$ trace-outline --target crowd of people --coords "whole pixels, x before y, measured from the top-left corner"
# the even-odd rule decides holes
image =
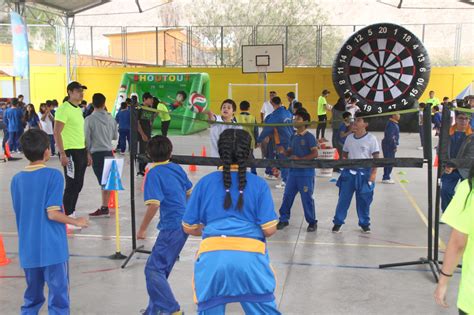
[[[329,111],[332,115],[333,145],[344,159],[366,159],[379,158],[381,149],[384,157],[394,158],[400,141],[399,114],[389,116],[380,147],[377,137],[367,131],[370,120],[358,107],[356,98],[346,93],[333,107],[326,102],[329,91],[324,89],[317,101],[318,126],[314,135],[310,130],[311,116],[292,91],[287,94],[288,106],[273,90],[261,110],[261,121],[272,125],[259,128],[238,123],[256,123],[257,119],[250,112],[251,103],[240,101],[238,113],[236,101],[225,99],[220,106],[220,113],[206,112],[210,122],[225,122],[229,124],[211,124],[210,131],[211,156],[221,158],[221,169],[201,178],[194,188],[183,169],[170,161],[173,145],[167,134],[171,118],[169,112],[172,108],[147,92],[142,95],[137,114],[138,152],[151,158],[144,186],[144,202],[147,209],[137,234],[137,239],[145,239],[148,226],[159,209],[158,237],[146,264],[145,275],[149,301],[145,314],[178,313],[182,310],[168,283],[168,277],[189,235],[202,236],[194,271],[194,291],[199,314],[224,313],[226,303],[239,302],[248,314],[278,314],[274,293],[276,282],[272,269],[265,239],[288,226],[295,197],[300,194],[308,233],[318,230],[314,196],[315,170],[311,168],[266,169],[263,177],[258,177],[256,169],[246,172],[246,162],[253,157],[255,148],[261,148],[263,158],[283,160],[311,160],[317,158],[321,144],[326,143],[325,132]],[[62,224],[67,224],[71,230],[89,226],[88,219],[75,216],[76,205],[83,186],[87,167],[92,166],[101,194],[101,206],[88,217],[110,217],[108,206],[109,192],[103,189],[102,175],[105,159],[114,155],[114,151],[125,153],[130,141],[130,105],[139,104],[136,95],[123,101],[114,119],[107,110],[105,95],[95,92],[89,105],[83,99],[86,86],[72,81],[67,87],[67,97],[61,105],[53,101],[42,104],[37,115],[33,105],[25,105],[20,97],[12,101],[9,108],[3,108],[2,115],[8,144],[13,152],[22,151],[31,164],[12,179],[11,191],[20,239],[20,263],[28,280],[23,311],[37,312],[44,302],[43,287],[45,280],[49,287],[49,309],[66,314],[69,309],[67,257],[67,239]],[[336,184],[339,190],[339,198],[334,212],[332,232],[340,234],[355,192],[358,221],[362,233],[371,233],[370,209],[374,196],[377,168],[342,168]],[[472,141],[472,119],[464,112],[456,110],[450,135],[449,158],[458,157],[467,150],[466,141]],[[472,180],[473,173],[467,174],[448,164],[441,179],[443,211],[449,205],[458,181]],[[284,190],[278,218],[269,187],[265,180],[282,179],[277,187]],[[472,237],[474,227],[460,224],[458,218],[448,210],[442,220]],[[57,151],[64,171],[64,180],[59,171],[46,167],[45,163]],[[161,119],[162,135],[152,136],[154,119]],[[390,167],[385,167],[382,183],[393,184]],[[140,161],[139,175],[144,175],[147,165]],[[437,294],[438,301],[444,301],[443,286]],[[441,274],[450,277],[452,269],[444,269]],[[472,311],[472,304],[466,303],[462,310]],[[187,96],[180,94],[182,101],[177,107],[182,106]],[[430,107],[437,100],[430,94]],[[449,102],[435,106],[453,106]],[[43,209],[31,215],[32,209]],[[24,191],[35,192],[25,197]],[[118,147],[112,144],[118,138]]]

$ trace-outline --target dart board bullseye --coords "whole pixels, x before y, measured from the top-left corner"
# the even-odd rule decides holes
[[[397,110],[411,108],[416,100],[422,95],[428,84],[431,68],[427,51],[420,40],[413,34],[402,26],[386,23],[381,23],[368,26],[356,32],[344,43],[335,59],[333,69],[333,83],[340,97],[349,92],[358,99],[361,110],[367,113],[380,113]]]

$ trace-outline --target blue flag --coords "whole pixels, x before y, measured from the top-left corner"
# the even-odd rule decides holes
[[[22,78],[28,79],[29,75],[29,51],[28,42],[27,29],[22,17],[16,12],[11,12],[10,15],[11,19],[12,41],[13,50],[14,58],[14,76],[24,77]]]
[[[118,169],[117,162],[113,159],[110,171],[107,182],[104,188],[104,190],[112,190],[116,191],[120,190],[124,190],[120,177],[120,174]]]

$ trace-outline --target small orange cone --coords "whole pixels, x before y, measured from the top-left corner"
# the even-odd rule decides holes
[[[334,160],[339,160],[340,158],[339,154],[337,149],[335,149],[334,158]]]
[[[439,162],[438,155],[436,155],[433,163],[433,167],[438,167]]]
[[[9,264],[12,261],[8,258],[7,258],[3,242],[3,239],[1,235],[0,236],[0,266],[4,266]]]
[[[189,167],[189,172],[196,172],[197,170],[197,166],[193,164],[190,164]],[[193,158],[195,156],[193,152],[192,155]]]
[[[207,157],[206,148],[205,146],[202,146],[201,155],[201,157]]]
[[[5,145],[5,159],[10,159],[12,157],[11,154],[11,153],[8,142],[6,142]]]
[[[114,209],[116,208],[115,201],[115,193],[116,193],[115,191],[111,191],[108,203],[108,208],[110,209]]]

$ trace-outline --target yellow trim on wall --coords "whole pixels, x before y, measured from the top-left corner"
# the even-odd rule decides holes
[[[77,80],[88,87],[85,93],[85,100],[90,102],[93,94],[99,92],[104,94],[107,99],[106,104],[110,109],[114,103],[118,92],[122,74],[126,72],[206,72],[210,75],[211,83],[211,108],[213,112],[219,113],[221,103],[227,96],[229,83],[263,83],[256,74],[242,74],[241,68],[178,68],[156,67],[117,67],[113,68],[97,67],[77,67]],[[332,83],[332,69],[319,67],[309,68],[292,68],[286,67],[284,73],[275,73],[268,74],[268,82],[277,84],[288,83],[299,83],[299,99],[314,119],[316,117],[317,101],[323,88],[332,92],[327,99],[329,104],[335,104],[338,98]],[[40,103],[48,99],[57,99],[60,103],[66,94],[66,67],[42,66],[31,66],[31,101],[38,108]],[[429,90],[434,90],[438,99],[446,96],[453,98],[470,83],[474,80],[474,67],[434,67],[431,72],[431,76],[428,86],[419,100],[423,101],[427,99]],[[238,104],[245,99],[251,103],[250,113],[260,121],[260,110],[264,100],[263,87],[234,87],[233,92],[233,98]],[[270,89],[275,90],[282,99],[283,103],[287,105],[286,93],[289,91],[290,87],[270,87]]]

